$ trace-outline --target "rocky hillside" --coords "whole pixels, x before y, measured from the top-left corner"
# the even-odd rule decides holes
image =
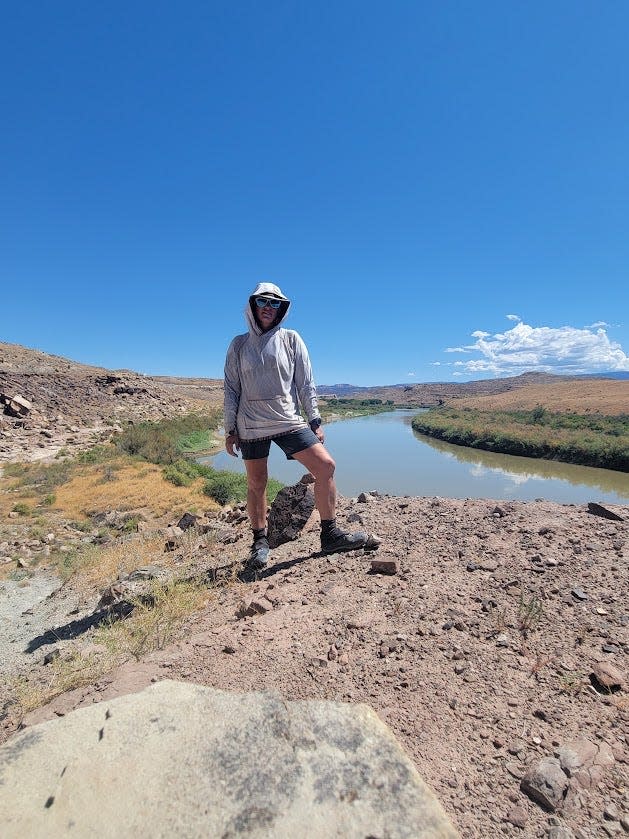
[[[222,382],[218,380],[181,380],[146,376],[126,370],[114,371],[80,364],[67,359],[11,344],[0,343],[0,434],[0,461],[41,459],[54,456],[62,447],[70,449],[86,447],[107,438],[119,421],[155,419],[222,403]]]

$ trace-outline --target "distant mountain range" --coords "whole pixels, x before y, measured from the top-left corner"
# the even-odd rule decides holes
[[[536,381],[547,380],[547,381],[572,379],[593,378],[599,378],[623,380],[629,379],[629,371],[613,371],[597,373],[582,374],[570,376],[541,373],[531,371],[517,376],[492,379],[476,380],[468,382],[413,382],[399,383],[387,385],[358,386],[347,383],[341,383],[330,385],[321,385],[317,386],[318,395],[325,396],[335,395],[341,398],[346,398],[352,394],[364,394],[375,390],[398,389],[409,391],[418,388],[462,386],[466,389],[472,389],[484,383],[492,382],[500,387],[500,383],[504,383],[504,389],[508,389],[517,383],[526,384]]]
[[[629,379],[629,371],[616,371],[614,372],[596,373],[584,374],[574,378],[608,378],[621,380],[625,380]]]

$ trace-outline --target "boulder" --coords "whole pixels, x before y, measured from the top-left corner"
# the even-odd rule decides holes
[[[109,837],[125,835],[207,837],[347,837],[386,836],[392,839],[453,839],[458,835],[437,801],[387,727],[368,706],[318,701],[288,702],[276,693],[232,694],[197,685],[164,681],[141,692],[89,706],[23,731],[0,747],[0,828],[4,839],[32,836],[58,837],[67,835]]]
[[[0,401],[5,407],[5,413],[14,417],[24,417],[28,415],[32,409],[32,404],[20,395],[9,396],[8,394],[2,393],[0,396]]]
[[[271,507],[268,520],[268,538],[270,547],[275,548],[284,543],[295,539],[299,536],[315,508],[314,491],[312,483],[312,476],[306,474],[297,484],[283,488],[277,495]]]

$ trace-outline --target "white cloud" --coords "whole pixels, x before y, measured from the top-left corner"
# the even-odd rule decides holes
[[[454,366],[464,368],[467,373],[497,376],[504,375],[516,375],[530,370],[569,374],[590,373],[608,371],[629,371],[629,359],[619,343],[610,340],[602,325],[594,324],[590,327],[578,328],[568,326],[558,327],[533,327],[519,320],[512,328],[502,333],[491,334],[480,330],[471,333],[476,340],[474,344],[461,348],[447,348],[446,352],[472,352],[478,357],[465,361],[455,362]],[[518,316],[506,316],[513,320]]]
[[[507,319],[520,322],[522,320],[521,319],[518,315],[514,314],[507,314],[506,317]]]
[[[416,375],[415,372],[409,372],[408,371],[407,376],[412,377],[414,377]]]
[[[431,365],[434,366],[441,366],[441,362],[437,361],[433,362],[431,362]]]
[[[604,321],[598,321],[584,328],[590,329],[601,328],[609,328],[612,326],[611,325]]]

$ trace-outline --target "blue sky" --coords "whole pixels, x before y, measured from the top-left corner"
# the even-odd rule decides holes
[[[257,281],[275,281],[294,302],[288,322],[308,343],[318,383],[369,384],[483,378],[538,369],[560,372],[629,370],[629,165],[629,72],[626,57],[629,6],[624,2],[367,2],[141,2],[42,2],[14,3],[3,12],[0,156],[0,339],[102,366],[161,374],[221,377],[227,343],[244,328],[243,305]]]

